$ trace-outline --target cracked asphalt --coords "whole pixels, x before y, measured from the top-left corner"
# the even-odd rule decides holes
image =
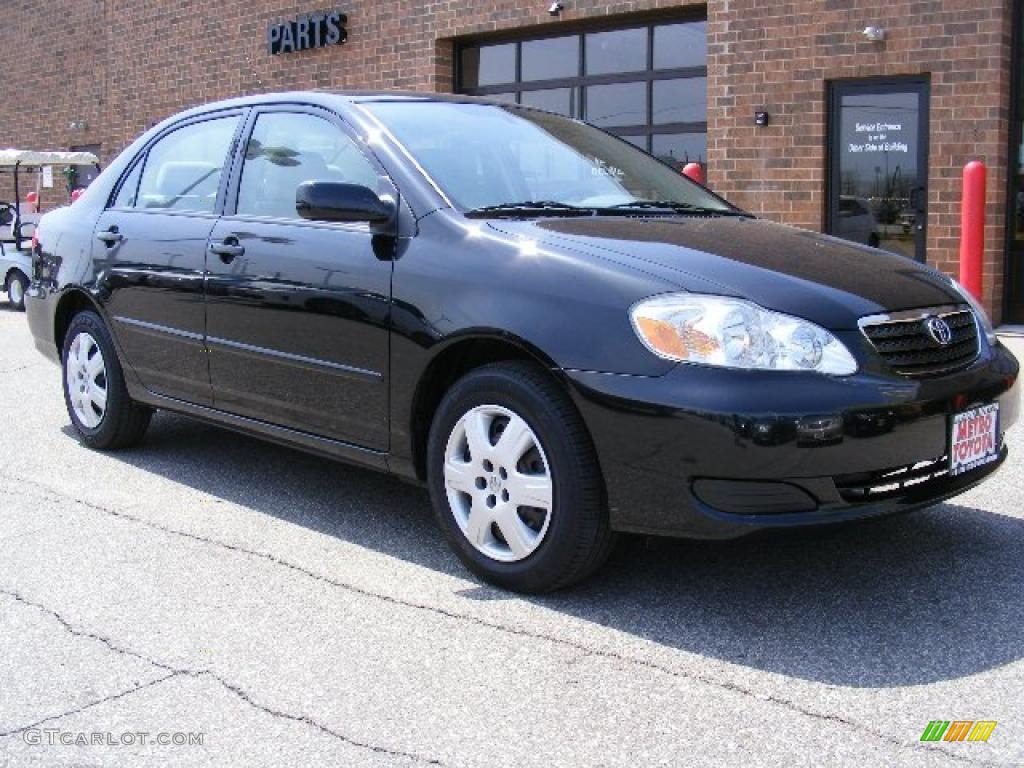
[[[993,480],[949,503],[904,517],[835,528],[759,536],[722,543],[626,539],[602,573],[577,589],[534,600],[510,595],[476,582],[463,571],[435,527],[425,492],[371,472],[333,463],[161,413],[139,449],[101,455],[74,440],[61,398],[59,369],[34,352],[23,316],[0,305],[0,766],[299,765],[390,766],[973,765],[1024,766],[1024,481],[1021,428],[1010,433],[1011,460]],[[925,724],[934,719],[998,720],[989,743],[919,743]],[[117,743],[138,733],[202,733],[202,745]],[[112,734],[113,744],[61,744],[92,733]]]

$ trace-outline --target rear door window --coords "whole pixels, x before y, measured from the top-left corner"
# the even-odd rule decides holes
[[[178,210],[213,213],[223,171],[240,117],[235,115],[186,125],[163,137],[149,150],[134,207],[145,209]]]
[[[136,205],[138,187],[143,163],[138,161],[132,169],[123,179],[116,195],[110,207],[115,208],[132,208]]]

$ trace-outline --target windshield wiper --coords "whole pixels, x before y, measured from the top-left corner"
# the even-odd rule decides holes
[[[522,215],[540,212],[547,214],[570,215],[593,215],[594,208],[584,208],[567,203],[556,201],[540,200],[542,201],[524,201],[503,203],[475,208],[466,212],[466,216],[509,215]]]
[[[632,209],[655,210],[665,210],[680,213],[705,214],[725,216],[750,216],[741,210],[702,206],[674,201],[660,200],[637,200],[632,202],[617,204],[606,208],[603,210],[627,210]]]

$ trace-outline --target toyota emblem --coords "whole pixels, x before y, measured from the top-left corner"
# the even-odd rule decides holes
[[[928,318],[925,322],[925,328],[928,334],[934,342],[940,346],[946,346],[950,344],[953,335],[952,330],[947,322],[942,318],[933,316]]]

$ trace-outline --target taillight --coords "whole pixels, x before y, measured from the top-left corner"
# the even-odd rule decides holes
[[[33,252],[37,250],[39,246],[38,232],[34,231],[32,235],[31,242],[31,247]]]

